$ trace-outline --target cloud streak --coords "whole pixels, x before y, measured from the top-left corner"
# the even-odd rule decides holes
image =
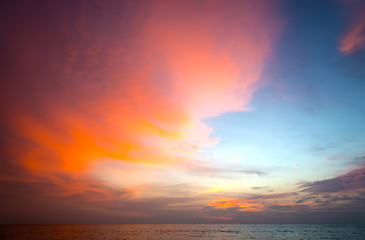
[[[356,14],[356,18],[353,22],[348,29],[346,33],[341,40],[340,47],[339,45],[339,50],[345,54],[350,54],[358,50],[363,48],[365,45],[365,7],[363,3],[362,6],[356,6],[360,9]]]

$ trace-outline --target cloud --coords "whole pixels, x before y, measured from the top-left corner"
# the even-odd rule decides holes
[[[357,17],[350,26],[341,40],[339,48],[339,50],[345,54],[350,54],[361,49],[365,46],[365,6],[363,3],[362,6],[358,6],[354,5],[353,7],[358,7],[358,12],[354,15]]]
[[[271,190],[271,188],[266,186],[262,187],[251,187],[251,189],[256,190]]]
[[[350,166],[351,165],[360,166],[364,166],[365,164],[365,156],[357,156],[359,157],[355,157],[349,161]]]
[[[50,12],[44,12],[36,5],[29,6],[19,18],[11,16],[11,12],[15,11],[16,5],[6,4],[9,9],[7,29],[15,34],[4,40],[9,48],[7,57],[23,71],[7,69],[4,94],[5,102],[14,102],[14,109],[4,105],[6,113],[3,124],[8,127],[10,134],[28,142],[20,154],[22,164],[37,171],[44,169],[60,169],[68,171],[79,171],[87,168],[88,163],[104,158],[155,163],[172,162],[193,157],[194,153],[214,144],[219,140],[210,136],[213,130],[200,120],[231,111],[250,110],[249,103],[272,45],[271,39],[277,34],[278,25],[273,21],[269,25],[267,20],[272,18],[269,3],[242,2],[238,1],[227,4],[212,1],[206,3],[157,1],[143,3],[122,3],[112,7],[106,3],[91,5],[83,3],[49,3],[45,6]],[[32,34],[28,33],[30,26],[37,26]],[[50,18],[54,19],[49,26],[45,23]],[[259,25],[262,31],[256,31]]]
[[[288,224],[299,223],[305,224],[322,223],[352,223],[356,224],[363,223],[364,212],[355,210],[347,211],[340,211],[333,209],[312,210],[305,206],[299,205],[297,211],[295,208],[288,206],[274,206],[270,209],[266,209],[265,211],[240,211],[236,208],[227,208],[225,209],[221,208],[207,207],[203,210],[206,215],[218,217],[221,216],[231,219],[222,221],[217,219],[217,223],[244,223],[248,224],[259,223],[284,223]]]
[[[340,51],[344,52],[345,54],[349,54],[364,47],[365,45],[365,18],[358,23],[354,26],[351,29],[347,34],[342,40],[340,47]]]
[[[243,198],[226,200],[214,202],[210,202],[209,205],[210,206],[218,208],[234,208],[238,210],[236,211],[263,211],[266,207],[265,200],[271,199],[275,199],[290,198],[290,197],[298,195],[298,193],[279,193],[279,194],[257,195],[255,195]]]
[[[296,201],[297,204],[299,204],[307,202],[307,201],[316,199],[316,197],[314,196],[311,196],[302,198],[301,199]]]
[[[274,205],[268,206],[269,209],[278,210],[286,210],[284,211],[291,210],[295,210],[308,209],[309,207],[309,205],[295,204],[297,205]]]
[[[104,176],[115,175],[107,169],[97,169],[100,163],[126,162],[137,165],[119,169],[123,178],[123,172],[140,174],[153,172],[139,167],[140,164],[160,170],[144,178],[154,177],[170,165],[180,161],[197,159],[196,153],[214,145],[220,140],[212,135],[213,129],[203,123],[203,119],[229,112],[250,110],[249,102],[258,85],[265,62],[270,55],[273,44],[282,26],[270,2],[232,1],[225,3],[218,1],[125,1],[109,2],[59,1],[31,3],[24,1],[2,3],[1,15],[2,46],[5,46],[0,60],[4,69],[0,94],[0,105],[3,110],[0,119],[2,133],[0,141],[3,157],[0,182],[7,183],[18,181],[35,191],[42,191],[42,195],[81,202],[104,197],[114,198],[116,193],[110,190],[115,184],[96,178],[95,171]],[[145,190],[128,188],[129,182],[125,182],[121,192],[132,198]],[[236,174],[264,174],[259,171],[241,170]]]
[[[235,178],[244,175],[256,175],[262,177],[269,175],[268,171],[261,170],[251,169],[247,167],[242,169],[226,166],[222,166],[217,164],[213,164],[209,162],[201,161],[181,162],[176,165],[179,169],[189,172],[192,174],[204,175],[212,177],[221,178]]]
[[[327,193],[331,193],[351,191],[364,191],[365,187],[365,168],[360,168],[334,178],[330,179],[312,182],[307,183],[303,183],[300,187],[302,192],[318,193],[322,194]]]
[[[341,175],[335,178],[312,182],[301,182],[298,186],[296,191],[270,194],[260,194],[254,195],[248,194],[244,197],[219,200],[209,202],[208,206],[205,210],[208,215],[229,217],[234,222],[239,222],[244,216],[250,212],[254,212],[260,216],[258,222],[265,223],[265,217],[273,217],[277,220],[281,216],[286,215],[288,222],[296,222],[298,218],[303,223],[307,216],[312,215],[321,216],[321,222],[326,222],[322,219],[335,222],[342,222],[341,218],[349,212],[358,213],[358,216],[364,215],[365,209],[365,168],[360,168]],[[331,215],[333,219],[329,220]]]
[[[310,152],[315,155],[320,155],[324,153],[339,147],[339,144],[337,143],[328,143],[326,144],[319,144],[313,145],[307,150]]]

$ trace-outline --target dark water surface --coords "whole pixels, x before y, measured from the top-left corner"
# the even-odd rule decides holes
[[[68,240],[91,239],[97,240],[106,239],[228,239],[328,239],[365,239],[365,225],[320,225],[312,224],[308,225],[296,224],[202,224],[122,224],[120,225],[0,225],[0,239],[36,239],[59,240],[70,239]]]

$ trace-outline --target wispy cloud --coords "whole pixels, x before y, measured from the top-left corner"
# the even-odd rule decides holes
[[[227,165],[222,166],[222,165],[210,163],[205,161],[189,161],[187,162],[181,162],[176,165],[179,169],[190,172],[192,174],[204,175],[207,176],[221,178],[236,178],[243,175],[256,175],[260,177],[266,176],[270,174],[267,170],[261,170],[253,169],[250,167],[241,167],[239,168]]]
[[[350,54],[358,50],[363,48],[365,45],[365,5],[363,4],[359,6],[355,4],[354,4],[353,8],[357,6],[357,12],[352,24],[348,27],[348,29],[342,39],[339,48],[339,50],[345,54]]]

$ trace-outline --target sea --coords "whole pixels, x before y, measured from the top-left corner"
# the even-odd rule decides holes
[[[122,239],[127,240],[131,239],[135,240],[142,239],[217,239],[227,240],[236,239],[314,239],[365,239],[365,225],[351,225],[299,224],[122,224],[116,225],[0,225],[0,239],[33,240],[85,240],[102,240],[107,239],[116,240]]]

